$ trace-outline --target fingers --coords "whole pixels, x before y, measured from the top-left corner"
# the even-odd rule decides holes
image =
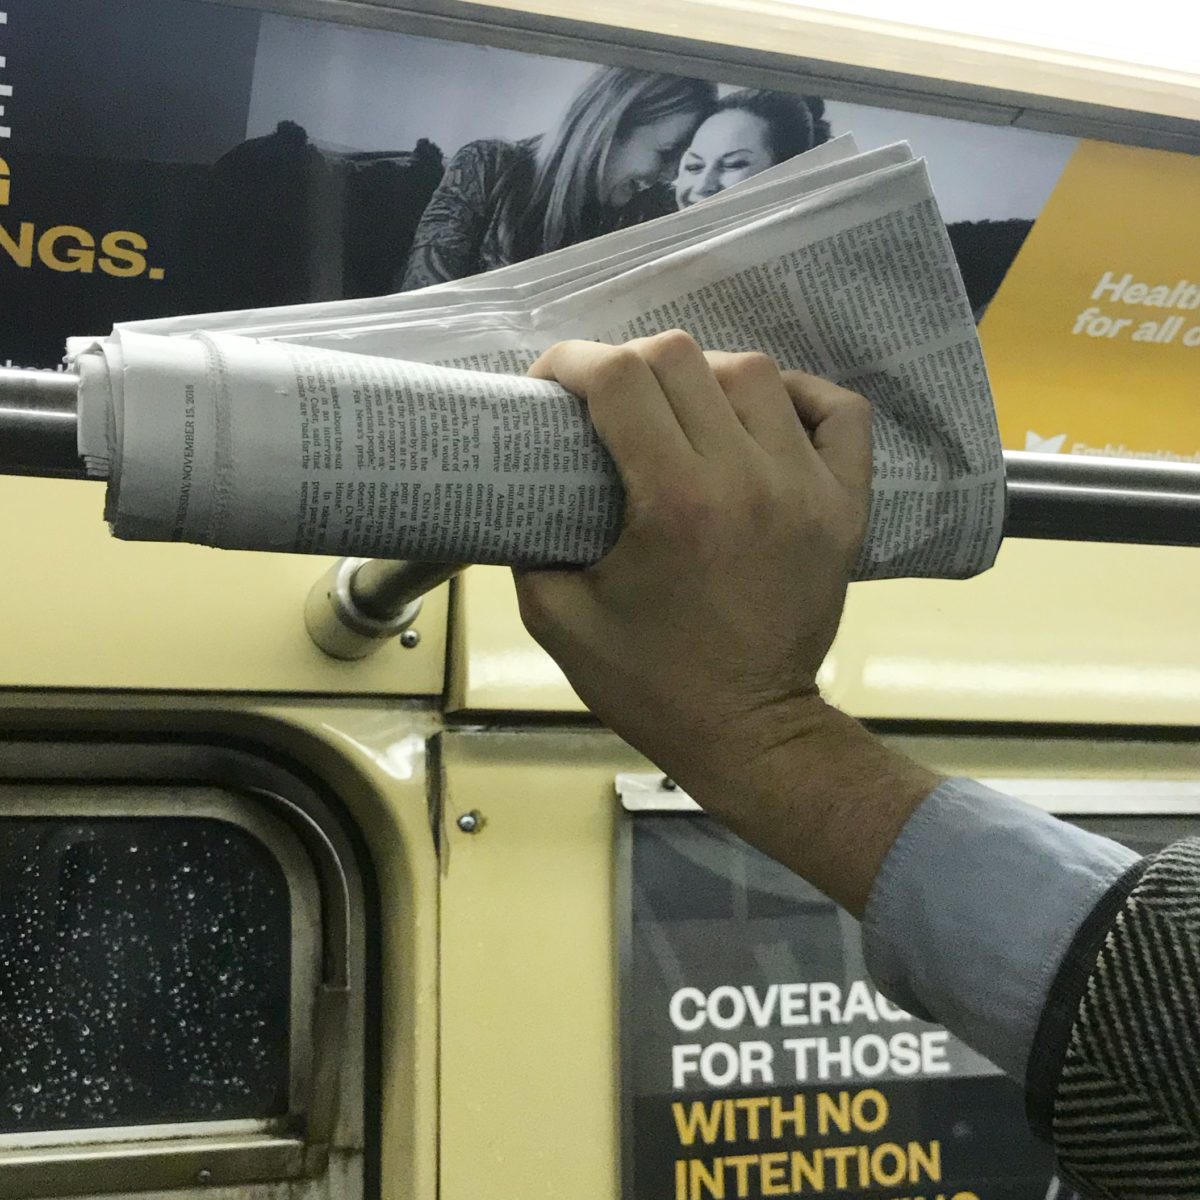
[[[666,396],[685,435],[697,453],[709,458],[717,458],[746,437],[744,429],[731,405],[727,392],[715,376],[706,356],[691,336],[679,329],[629,342],[627,346],[643,357]]]
[[[532,377],[553,380],[587,401],[592,422],[615,460],[627,488],[642,479],[652,479],[666,457],[691,457],[694,453],[661,386],[644,358],[633,349],[583,341],[566,341],[549,348],[528,370]]]
[[[553,347],[534,364],[529,373],[541,378],[553,378],[588,400],[594,423],[619,462],[638,449],[645,453],[648,441],[666,436],[668,446],[679,446],[662,403],[664,399],[675,425],[695,452],[711,459],[720,456],[745,438],[744,428],[697,343],[686,333],[677,330],[628,342],[622,347],[608,347],[597,343],[569,342]],[[655,397],[647,387],[656,382],[660,394]]]
[[[770,454],[812,454],[809,439],[775,362],[766,355],[755,353],[708,352],[706,358],[718,383],[724,391],[734,412],[750,437]]]
[[[866,399],[826,380],[799,371],[782,371],[764,354],[703,353],[688,335],[674,331],[615,347],[583,341],[564,342],[550,349],[530,369],[531,376],[555,380],[587,400],[594,425],[615,459],[627,488],[654,480],[672,461],[687,466],[697,454],[710,459],[743,449],[751,441],[770,454],[796,456],[801,463],[819,460],[839,483],[858,492],[868,487],[871,479],[871,412]]]
[[[782,372],[782,381],[801,420],[809,431],[812,445],[833,476],[847,488],[860,492],[870,486],[872,474],[871,411],[869,402],[862,396],[821,378],[797,371]]]

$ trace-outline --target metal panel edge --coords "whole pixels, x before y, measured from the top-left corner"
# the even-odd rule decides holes
[[[1107,104],[1099,99],[1064,99],[1050,90],[1039,93],[789,54],[565,16],[450,0],[215,0],[223,4],[282,15],[339,22],[449,40],[486,44],[500,48],[664,71],[787,91],[813,91],[832,99],[996,124],[1007,124],[1185,152],[1200,152],[1200,121],[1143,108]],[[1106,82],[1106,95],[1130,78],[1115,71]],[[884,34],[861,33],[862,40],[886,44]],[[1099,77],[1099,65],[1089,65]],[[932,51],[949,51],[931,44]]]

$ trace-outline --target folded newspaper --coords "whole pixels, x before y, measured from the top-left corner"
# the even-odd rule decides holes
[[[874,475],[869,528],[855,577],[969,576],[990,566],[1001,539],[1005,504],[1003,459],[986,372],[969,306],[923,162],[904,143],[863,154],[844,136],[679,213],[470,279],[395,296],[128,323],[103,339],[73,339],[67,351],[80,375],[80,448],[92,474],[109,479],[106,516],[118,538],[188,541],[226,548],[523,565],[584,564],[600,558],[619,534],[624,500],[616,471],[577,397],[523,374],[541,350],[566,337],[618,343],[675,327],[689,331],[706,349],[765,351],[782,365],[825,376],[867,396],[873,405]]]

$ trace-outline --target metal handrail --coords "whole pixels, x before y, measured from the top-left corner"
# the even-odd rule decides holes
[[[1006,537],[1187,546],[1200,546],[1200,463],[1008,451],[1004,454],[1007,480]],[[347,559],[336,564],[316,582],[305,611],[312,639],[332,656],[348,658],[363,657],[408,629],[417,615],[421,596],[459,571],[463,565]],[[29,371],[0,368],[0,473],[72,478],[85,476],[77,451],[77,376],[64,372]]]
[[[82,478],[85,474],[77,449],[78,399],[79,377],[68,372],[38,371],[0,367],[0,474]]]
[[[1005,451],[1008,505],[1005,532],[1008,537],[1187,546],[1200,546],[1200,464],[1143,459]]]

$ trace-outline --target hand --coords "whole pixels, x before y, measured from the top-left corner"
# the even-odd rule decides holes
[[[617,543],[601,562],[585,570],[517,573],[522,618],[596,715],[682,785],[705,809],[755,846],[804,876],[855,915],[860,915],[883,860],[905,822],[939,781],[937,776],[888,749],[852,719],[822,703],[814,679],[838,626],[848,579],[866,529],[871,479],[870,412],[865,399],[811,375],[781,371],[760,354],[703,354],[690,338],[677,331],[615,347],[583,342],[560,343],[535,363],[531,374],[557,380],[586,400],[594,423],[617,463],[626,491],[625,527]]]
[[[610,554],[586,570],[522,573],[517,580],[522,616],[532,635],[553,655],[592,712],[695,794],[698,782],[754,758],[803,729],[820,707],[814,678],[837,629],[848,580],[866,527],[871,479],[870,410],[865,399],[815,376],[781,371],[764,355],[704,353],[686,333],[673,332],[615,347],[578,341],[556,345],[534,364],[531,375],[556,380],[587,401],[592,420],[616,462],[626,490],[625,529]]]

